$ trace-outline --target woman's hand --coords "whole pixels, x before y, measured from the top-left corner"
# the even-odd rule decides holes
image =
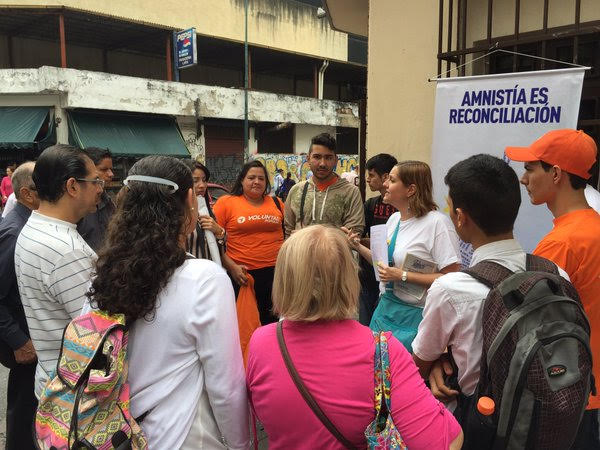
[[[211,217],[207,215],[202,215],[198,217],[198,221],[202,229],[210,231],[217,237],[220,238],[224,235],[224,229]]]
[[[380,262],[378,264],[378,271],[380,279],[384,283],[396,281],[400,281],[402,276],[402,269],[397,268],[388,266]]]
[[[341,227],[341,230],[346,234],[348,241],[349,244],[352,249],[358,251],[360,246],[360,234],[358,233],[353,232],[352,230],[345,227]]]
[[[247,267],[242,265],[233,264],[230,269],[230,273],[232,277],[237,284],[241,286],[246,284],[248,280],[247,271]]]

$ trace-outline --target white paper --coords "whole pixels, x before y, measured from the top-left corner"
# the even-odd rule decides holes
[[[213,261],[221,266],[221,262],[218,245],[215,237],[211,230],[204,230],[210,253],[210,256]],[[198,209],[199,215],[204,215],[208,216],[209,214],[205,199],[202,195],[197,197],[198,205]]]
[[[377,266],[380,262],[387,266],[389,262],[388,254],[387,233],[387,228],[385,224],[372,226],[370,229],[370,248],[372,255],[372,262],[376,278],[379,283],[380,280]]]
[[[437,265],[429,261],[420,258],[408,252],[405,256],[404,262],[401,269],[410,272],[414,272],[426,274],[436,273]],[[419,301],[423,296],[427,288],[421,285],[402,281],[394,283],[394,289]]]

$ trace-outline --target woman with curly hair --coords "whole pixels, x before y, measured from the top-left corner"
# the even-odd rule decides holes
[[[233,289],[225,271],[213,262],[205,259],[196,259],[186,253],[186,240],[198,221],[197,202],[190,169],[177,159],[163,156],[149,156],[135,163],[125,181],[126,186],[109,226],[106,244],[98,256],[96,271],[89,294],[91,306],[112,314],[123,313],[130,331],[128,349],[132,416],[147,414],[141,424],[151,448],[164,449],[195,448],[218,449],[226,448],[240,449],[248,447],[248,415],[243,365],[239,343]]]

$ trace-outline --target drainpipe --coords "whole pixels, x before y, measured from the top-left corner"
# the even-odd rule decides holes
[[[329,60],[324,60],[322,65],[319,71],[318,78],[319,76],[318,83],[318,99],[323,99],[323,95],[324,79],[325,72],[329,64]]]

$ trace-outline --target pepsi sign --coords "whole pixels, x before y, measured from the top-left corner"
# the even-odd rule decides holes
[[[174,36],[176,52],[175,56],[176,60],[176,68],[180,69],[192,66],[197,64],[197,54],[196,31],[194,27],[180,32],[175,32]]]

